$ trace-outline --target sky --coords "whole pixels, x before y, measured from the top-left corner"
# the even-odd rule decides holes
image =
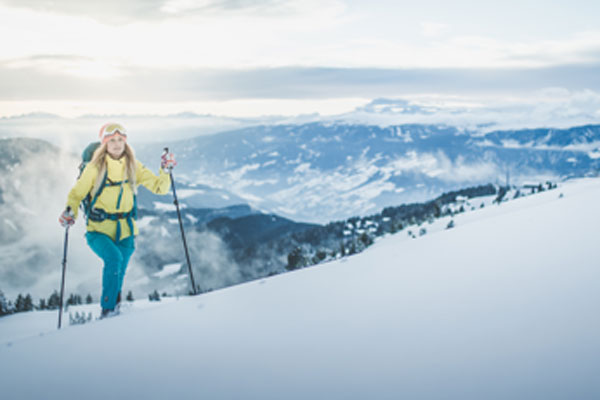
[[[245,117],[265,115],[336,114],[347,112],[378,98],[405,99],[424,103],[481,104],[535,102],[551,93],[566,102],[585,96],[597,104],[600,98],[600,3],[591,0],[549,1],[525,0],[516,1],[426,0],[417,2],[382,0],[367,1],[345,0],[106,0],[102,2],[73,0],[0,0],[0,117],[46,111],[70,118],[87,114],[168,114],[189,111],[197,113]]]

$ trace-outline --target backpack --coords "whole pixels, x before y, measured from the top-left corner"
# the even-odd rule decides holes
[[[99,142],[92,142],[85,148],[81,156],[82,160],[79,166],[79,173],[77,179],[79,179],[85,168],[89,163],[92,159],[94,153],[101,143]],[[92,200],[91,195],[89,194],[84,198],[80,204],[81,209],[85,214],[87,220],[91,208]],[[102,185],[95,197],[99,195],[103,189],[104,185]]]

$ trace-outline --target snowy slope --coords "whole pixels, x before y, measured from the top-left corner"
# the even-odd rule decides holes
[[[600,313],[600,262],[598,258],[600,215],[600,179],[589,179],[564,183],[558,189],[455,216],[456,227],[409,240],[405,231],[382,239],[360,255],[191,298],[174,299],[146,308],[141,302],[120,317],[57,331],[45,312],[0,318],[0,332],[14,332],[0,338],[0,397],[8,399],[308,399],[600,399]],[[47,319],[48,326],[29,337],[14,330],[15,324],[30,324],[37,318]]]

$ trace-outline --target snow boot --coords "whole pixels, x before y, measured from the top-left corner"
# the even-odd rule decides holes
[[[102,311],[99,319],[103,319],[116,316],[119,315],[119,311],[118,310],[110,309],[102,309]]]

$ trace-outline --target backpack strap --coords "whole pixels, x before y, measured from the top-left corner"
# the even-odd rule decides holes
[[[89,225],[89,217],[92,210],[98,198],[102,192],[105,186],[108,179],[108,171],[105,171],[104,177],[100,186],[98,190],[94,196],[91,200],[86,214],[86,219]]]
[[[137,220],[137,196],[134,192],[133,207],[129,212],[123,213],[124,212],[109,213],[102,209],[96,208],[94,206],[103,189],[107,186],[121,186],[124,184],[129,182],[128,180],[113,182],[107,177],[108,171],[106,171],[101,185],[96,194],[91,201],[86,217],[88,225],[90,220],[97,222],[101,222],[107,219],[112,220],[117,222],[116,242],[119,242],[121,235],[121,226],[118,221],[121,219],[126,219],[132,236],[134,233],[134,229],[133,220]],[[121,187],[117,201],[116,209],[119,209],[124,189]]]

